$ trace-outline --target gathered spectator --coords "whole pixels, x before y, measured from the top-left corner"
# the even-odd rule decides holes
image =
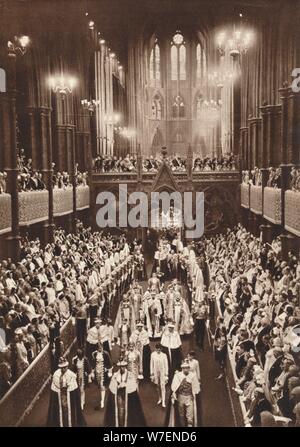
[[[300,169],[298,168],[293,167],[291,171],[290,178],[290,186],[293,191],[300,191]]]
[[[95,171],[100,173],[109,172],[136,172],[136,163],[137,161],[135,156],[127,154],[125,158],[121,157],[117,158],[116,156],[106,155],[104,156],[100,155],[95,158],[93,163]]]
[[[198,171],[232,171],[237,169],[236,164],[236,157],[232,154],[228,154],[221,157],[207,157],[203,158],[196,156],[196,159],[194,156],[193,170],[197,172]]]
[[[289,252],[289,264],[282,259],[281,245],[276,238],[272,244],[265,244],[246,231],[242,226],[238,225],[234,230],[202,241],[197,248],[209,259],[210,273],[214,283],[209,290],[215,297],[223,317],[229,351],[234,363],[236,382],[235,390],[242,400],[246,408],[249,425],[258,426],[268,423],[265,412],[272,413],[275,423],[290,424],[294,425],[299,422],[298,389],[300,385],[300,370],[297,364],[297,355],[300,345],[300,310],[297,284],[299,284],[300,260],[295,254]],[[218,343],[221,331],[219,327],[215,338]]]
[[[20,262],[14,264],[10,259],[0,262],[0,386],[2,395],[17,380],[46,345],[50,342],[50,351],[53,355],[52,361],[53,371],[57,366],[58,359],[64,354],[60,339],[60,330],[63,324],[73,317],[80,319],[84,315],[79,315],[79,306],[84,307],[86,311],[81,323],[79,334],[80,340],[84,341],[88,321],[90,317],[90,295],[99,297],[94,303],[93,313],[98,317],[103,312],[109,317],[109,305],[117,295],[118,289],[112,286],[112,282],[118,280],[121,286],[126,271],[130,271],[132,264],[129,246],[124,235],[117,238],[101,232],[92,232],[90,228],[85,228],[77,221],[78,235],[67,234],[61,229],[55,230],[55,241],[42,249],[38,239],[31,241],[24,239],[21,250]],[[101,266],[105,261],[107,269],[103,272]],[[108,292],[104,292],[103,282]],[[5,361],[3,366],[3,356],[5,356]]]
[[[279,168],[275,169],[277,168],[270,167],[269,170],[269,176],[267,184],[268,187],[279,188],[281,188],[281,169]]]
[[[22,148],[18,157],[17,163],[19,172],[18,178],[19,192],[26,191],[34,191],[47,189],[43,179],[42,173],[38,171],[34,171],[32,167],[32,160],[30,159],[26,160],[25,154]]]

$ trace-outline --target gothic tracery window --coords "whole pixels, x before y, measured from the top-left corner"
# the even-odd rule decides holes
[[[179,95],[177,95],[174,100],[173,104],[172,105],[172,114],[173,118],[184,118],[185,116],[185,104],[183,98]]]
[[[150,75],[150,81],[154,82],[156,81],[160,81],[161,74],[160,73],[160,48],[157,42],[156,42],[150,53],[149,67]]]
[[[201,80],[202,81],[204,79],[206,71],[206,56],[204,51],[200,43],[198,43],[196,47],[196,74],[197,80]]]
[[[195,111],[196,119],[199,120],[201,119],[202,108],[203,102],[203,95],[201,93],[197,93],[199,94],[196,96],[195,105]]]
[[[158,94],[154,96],[152,104],[152,111],[151,115],[152,119],[157,120],[161,120],[162,118],[162,100],[160,96]]]
[[[186,49],[184,40],[182,34],[178,31],[173,37],[171,44],[171,80],[177,81],[178,80],[186,80]]]

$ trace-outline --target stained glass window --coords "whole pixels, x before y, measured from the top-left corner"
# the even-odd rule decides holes
[[[186,80],[186,49],[183,36],[179,31],[173,37],[171,44],[171,80]]]
[[[149,64],[150,80],[153,81],[159,81],[160,79],[160,49],[158,44],[156,43],[153,49],[151,49],[150,56]]]
[[[152,104],[152,115],[151,113],[152,119],[158,120],[161,120],[162,118],[162,100],[160,96],[159,95],[155,95]]]
[[[198,43],[196,49],[196,63],[197,61],[196,68],[196,76],[198,80],[202,80],[205,78],[206,72],[206,56],[205,52],[202,47],[200,43]]]
[[[172,112],[173,118],[181,118],[185,117],[185,104],[182,97],[179,95],[177,95],[174,99],[174,101],[172,107]]]

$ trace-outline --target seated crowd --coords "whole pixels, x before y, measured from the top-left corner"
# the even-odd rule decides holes
[[[100,155],[95,158],[93,163],[95,172],[136,172],[137,168],[137,159],[135,155],[128,155],[124,158],[110,155],[100,156]],[[194,153],[193,162],[193,171],[227,171],[236,170],[236,158],[233,154],[225,155],[219,158],[215,157],[207,157],[203,158]],[[165,157],[165,161],[169,166],[172,171],[186,171],[187,163],[187,157],[183,157],[177,154]],[[161,164],[163,159],[161,155],[151,156],[142,159],[142,170],[145,172],[157,172]]]
[[[53,353],[53,369],[57,367],[56,363],[61,355],[60,327],[72,316],[76,317],[78,312],[82,312],[82,304],[89,308],[95,300],[103,299],[102,292],[109,290],[110,296],[115,297],[117,280],[113,273],[130,261],[130,249],[124,236],[116,238],[108,234],[94,232],[77,222],[77,235],[67,234],[62,229],[56,230],[54,243],[48,245],[42,250],[39,240],[29,241],[24,241],[21,251],[20,262],[15,264],[9,259],[2,261],[0,265],[0,398],[4,395],[10,387],[21,375],[38,354],[49,342]]]
[[[32,168],[32,159],[27,159],[24,153],[24,149],[21,149],[18,159],[17,163],[19,172],[18,176],[19,192],[43,190],[47,189],[41,172],[37,171]],[[67,187],[72,186],[71,178],[68,172],[55,171],[55,163],[52,163],[53,175],[52,177],[53,181],[53,188],[64,189]],[[87,172],[80,172],[77,164],[76,169],[76,185],[87,185],[87,180],[88,176]],[[0,193],[4,192],[5,186],[5,180],[6,174],[0,173]]]
[[[116,172],[136,172],[136,156],[127,154],[126,157],[120,157],[109,155],[99,155],[94,159],[93,164],[95,172],[101,173]]]
[[[228,154],[230,155],[225,155],[221,157],[208,157],[202,158],[194,155],[193,170],[196,171],[228,171],[237,170],[237,165],[236,167],[237,162],[236,157],[232,154]]]
[[[267,187],[281,188],[281,169],[279,168],[270,167],[269,170],[269,179],[268,177]]]
[[[293,191],[300,191],[300,168],[293,167],[291,171],[290,177],[291,181],[290,182],[290,186]]]
[[[72,186],[72,183],[71,178],[68,172],[62,171],[64,172],[56,171],[55,173],[55,163],[52,164],[53,172],[52,180],[53,182],[53,188],[56,189],[65,189]],[[78,169],[78,163],[76,166],[76,176],[75,174],[76,182],[76,186],[86,186],[88,183],[88,173],[86,172],[80,172]]]
[[[244,170],[242,172],[242,181],[244,184],[257,186],[261,186],[262,184],[262,179],[261,170],[257,167],[255,167],[252,171]]]
[[[234,360],[236,379],[235,391],[240,395],[247,411],[246,420],[253,426],[284,424],[300,426],[300,365],[299,361],[300,337],[300,258],[290,252],[287,262],[282,260],[280,239],[275,239],[271,245],[263,243],[239,225],[235,230],[207,239],[203,245],[210,268],[210,282],[209,291],[216,299],[222,315],[218,320],[216,333],[225,335]]]
[[[261,170],[256,166],[252,171],[244,170],[242,172],[242,183],[251,185],[260,186],[262,185],[262,177]],[[269,177],[267,183],[267,187],[281,188],[282,179],[281,178],[281,169],[279,166],[278,168],[270,167],[269,170]],[[296,167],[292,167],[290,174],[290,182],[289,189],[296,191],[300,191],[300,169]]]
[[[24,149],[21,149],[20,154],[18,157],[17,164],[19,172],[18,177],[18,186],[19,192],[27,191],[31,191],[42,190],[46,189],[46,186],[43,180],[43,177],[41,172],[33,170],[32,165],[32,159],[26,159],[25,152],[24,154]]]

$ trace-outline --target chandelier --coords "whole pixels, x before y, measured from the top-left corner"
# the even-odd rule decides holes
[[[208,73],[208,83],[219,88],[223,88],[226,83],[229,83],[234,80],[234,74],[232,71],[228,71],[224,72],[215,70],[214,72]]]
[[[91,113],[94,113],[96,109],[100,102],[99,100],[93,100],[95,99],[90,100],[84,99],[80,101],[82,102],[81,103],[83,107],[83,108]]]
[[[105,115],[104,120],[105,123],[109,125],[114,125],[118,124],[121,118],[120,114],[118,113],[114,113],[110,115]]]
[[[77,81],[74,77],[68,76],[64,76],[62,73],[62,75],[50,77],[49,80],[49,84],[53,92],[61,94],[62,96],[66,96],[67,94],[71,94],[73,90],[77,83]]]
[[[253,42],[253,33],[248,30],[235,30],[235,27],[232,33],[222,32],[218,34],[217,39],[217,45],[220,55],[223,56],[229,51],[230,56],[235,57],[239,56],[241,54],[246,54],[250,47]]]
[[[20,37],[15,36],[13,41],[14,42],[10,41],[7,42],[8,54],[9,57],[15,57],[17,52],[23,56],[26,53],[28,45],[30,41],[29,37],[25,35],[24,35]]]
[[[218,110],[220,109],[222,105],[222,101],[220,99],[216,101],[217,100],[211,99],[209,100],[204,100],[202,103],[202,107],[209,110]]]
[[[131,129],[124,127],[120,133],[124,138],[130,139],[134,137],[136,133],[134,129]]]

